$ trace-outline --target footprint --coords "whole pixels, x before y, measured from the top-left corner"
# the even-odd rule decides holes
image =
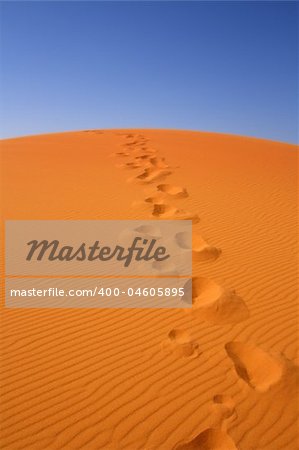
[[[154,217],[171,219],[184,220],[192,220],[193,223],[198,223],[200,219],[199,219],[198,215],[184,210],[182,209],[178,209],[169,205],[159,202],[161,203],[155,203],[153,209],[152,214]]]
[[[145,202],[149,203],[158,204],[164,204],[165,199],[163,194],[158,194],[156,195],[155,195],[145,198]]]
[[[191,440],[186,442],[180,443],[174,448],[177,450],[191,450],[195,449],[202,450],[237,450],[235,444],[227,432],[228,425],[238,417],[235,410],[235,401],[228,395],[219,394],[214,396],[212,406],[213,410],[212,414],[213,416],[212,421],[213,425],[208,428]]]
[[[215,428],[208,428],[202,432],[192,440],[188,442],[182,443],[175,446],[174,450],[238,450],[234,443],[230,436],[225,432],[219,429]]]
[[[191,358],[195,358],[199,356],[198,343],[192,341],[190,335],[187,331],[180,329],[172,329],[168,334],[168,338],[162,342],[161,347],[164,352],[173,354],[178,357]]]
[[[188,280],[184,287],[186,295],[186,299],[190,298],[190,290],[192,293],[192,306],[191,313],[198,318],[213,324],[220,325],[234,324],[247,319],[249,316],[249,312],[247,307],[243,300],[233,290],[226,290],[213,281],[203,277],[195,277],[191,280]]]
[[[186,189],[186,188],[169,184],[161,184],[157,186],[158,191],[160,191],[169,195],[175,198],[184,198],[188,197],[188,193]]]
[[[213,412],[213,427],[219,428],[223,431],[227,431],[228,426],[237,419],[237,415],[235,407],[235,403],[233,399],[228,395],[218,394],[214,396],[212,408]]]
[[[171,217],[175,215],[178,211],[178,209],[169,205],[162,203],[155,203],[154,206],[152,213],[153,216],[161,217]]]
[[[246,383],[254,389],[260,392],[264,392],[268,390],[282,378],[284,366],[282,361],[278,361],[260,348],[252,344],[235,341],[234,342],[230,342],[225,345],[226,352],[233,362],[237,373]]]
[[[152,167],[154,168],[146,168],[143,173],[137,176],[136,179],[145,183],[150,183],[165,177],[171,174],[171,171],[164,169],[159,169]]]
[[[162,236],[160,228],[158,226],[148,225],[143,225],[138,227],[133,231],[136,231],[142,234],[143,236],[158,239],[162,237]]]
[[[158,157],[154,157],[150,159],[150,162],[154,167],[162,169],[169,168],[169,165],[165,163],[165,158]]]
[[[221,253],[221,249],[211,246],[200,236],[196,234],[193,234],[192,239],[192,248],[193,258],[195,262],[202,261],[211,260],[215,260],[219,257]],[[191,249],[190,244],[190,234],[185,232],[180,232],[175,235],[175,240],[178,246],[184,249]]]
[[[163,276],[170,275],[179,275],[179,273],[176,267],[173,263],[167,260],[165,261],[155,261],[152,263],[152,267],[159,272],[159,275],[165,275]]]

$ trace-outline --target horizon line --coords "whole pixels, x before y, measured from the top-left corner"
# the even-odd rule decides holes
[[[111,131],[115,130],[120,131],[124,130],[125,131],[141,130],[156,131],[168,131],[189,132],[221,135],[235,137],[250,139],[260,140],[270,142],[289,145],[298,147],[299,142],[299,138],[294,142],[292,141],[276,140],[268,138],[250,135],[245,135],[226,132],[220,132],[208,130],[171,128],[157,127],[117,127],[110,127],[108,128],[91,128],[73,129],[61,131],[39,132],[41,133],[31,134],[19,135],[7,137],[0,137],[0,141],[42,136],[46,135],[72,133],[85,132],[89,130],[92,131]]]

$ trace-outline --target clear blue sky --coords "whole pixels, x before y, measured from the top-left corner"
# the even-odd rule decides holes
[[[297,137],[298,77],[298,4],[294,2],[186,2],[2,2],[1,7],[2,12],[1,97],[2,137],[91,128],[118,128],[122,127],[171,128],[212,131],[260,137],[280,141],[295,142]]]

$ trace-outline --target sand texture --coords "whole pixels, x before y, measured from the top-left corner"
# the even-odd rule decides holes
[[[1,142],[2,180],[2,219],[9,219],[172,219],[193,221],[193,278],[185,287],[193,292],[193,310],[182,309],[2,309],[1,321],[2,351],[1,376],[1,449],[56,450],[62,449],[111,450],[298,450],[297,417],[298,360],[296,356],[298,320],[297,292],[296,165],[296,146],[263,140],[218,134],[164,130],[88,130],[5,140]],[[176,237],[178,245],[184,248],[188,245],[183,232]],[[1,269],[4,274],[4,257],[2,252]]]

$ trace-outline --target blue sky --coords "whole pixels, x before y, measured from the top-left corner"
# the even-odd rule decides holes
[[[294,2],[177,2],[2,2],[1,100],[2,137],[9,137],[50,132],[92,128],[172,128],[210,131],[260,137],[280,141],[295,142],[297,138],[298,76],[298,4]]]

